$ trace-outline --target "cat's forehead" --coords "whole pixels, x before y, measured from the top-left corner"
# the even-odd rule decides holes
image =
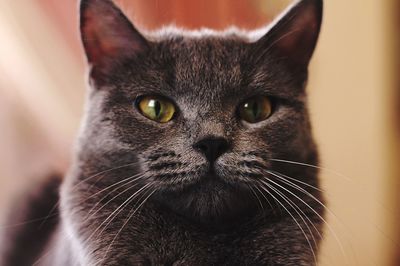
[[[258,92],[285,98],[289,96],[294,98],[303,93],[299,90],[293,90],[295,79],[289,75],[282,61],[277,60],[273,53],[265,52],[261,54],[256,50],[252,42],[245,36],[230,34],[232,35],[194,37],[190,36],[180,36],[164,40],[156,43],[155,51],[152,55],[156,63],[161,83],[167,80],[173,93],[179,96],[187,95],[193,99],[197,97],[204,100],[208,97],[214,98],[218,96],[221,100],[235,96],[253,95]]]
[[[293,90],[293,78],[286,74],[286,69],[282,68],[282,64],[273,60],[273,55],[255,53],[254,48],[249,40],[239,35],[213,36],[196,37],[179,35],[153,41],[149,51],[140,58],[134,58],[113,72],[115,76],[111,82],[120,82],[120,86],[129,94],[158,94],[175,99],[188,98],[188,102],[198,102],[217,101],[224,102],[230,98],[238,96],[242,98],[253,96],[257,93],[267,94],[283,98],[290,97],[295,98],[297,94],[301,94],[300,90]]]
[[[173,68],[174,78],[174,83],[177,90],[183,90],[182,92],[190,88],[200,90],[204,89],[216,91],[223,91],[239,85],[242,79],[242,72],[243,56],[246,50],[245,45],[242,41],[231,38],[218,38],[214,37],[202,38],[182,38],[166,41],[160,44],[167,48],[163,51],[169,54],[168,58],[170,59],[169,66]]]

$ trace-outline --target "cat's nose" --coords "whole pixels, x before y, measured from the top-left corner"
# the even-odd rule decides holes
[[[230,147],[230,145],[228,141],[224,138],[220,137],[209,137],[199,141],[193,145],[193,148],[198,151],[202,153],[210,162],[214,162],[217,158],[227,151]]]

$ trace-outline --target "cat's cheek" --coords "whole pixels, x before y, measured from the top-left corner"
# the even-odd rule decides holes
[[[157,126],[159,125],[150,124],[145,121],[139,121],[131,118],[127,118],[122,121],[118,121],[114,124],[115,128],[116,134],[120,142],[125,143],[131,146],[137,150],[142,150],[153,146],[163,140],[168,131],[168,128]]]

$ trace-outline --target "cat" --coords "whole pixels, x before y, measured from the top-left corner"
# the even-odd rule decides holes
[[[233,28],[223,32],[208,30],[190,31],[171,28],[143,34],[138,31],[117,6],[111,0],[82,0],[80,7],[80,25],[82,39],[90,70],[86,111],[71,167],[64,180],[48,183],[30,204],[31,212],[25,219],[39,217],[38,213],[49,213],[57,201],[55,195],[60,191],[59,215],[49,215],[42,232],[34,232],[27,226],[7,238],[8,252],[3,257],[3,265],[188,265],[316,265],[322,235],[324,217],[323,196],[319,188],[317,167],[318,153],[312,134],[307,105],[306,85],[308,76],[308,66],[318,39],[322,18],[322,0],[300,0],[293,4],[266,29],[248,32]],[[25,234],[29,234],[31,241],[16,241]]]

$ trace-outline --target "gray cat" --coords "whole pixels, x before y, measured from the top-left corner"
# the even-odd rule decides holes
[[[14,214],[13,222],[28,220],[33,222],[9,230],[5,239],[1,265],[110,265],[315,265],[322,233],[323,217],[322,197],[318,185],[317,172],[318,156],[311,132],[305,88],[308,73],[307,68],[318,38],[322,16],[322,0],[303,0],[295,3],[261,35],[233,29],[225,32],[202,31],[194,32],[172,29],[141,35],[110,0],[81,0],[81,34],[90,67],[90,84],[85,117],[71,169],[62,182],[54,179],[39,188]],[[59,198],[60,204],[55,214],[48,215]]]

